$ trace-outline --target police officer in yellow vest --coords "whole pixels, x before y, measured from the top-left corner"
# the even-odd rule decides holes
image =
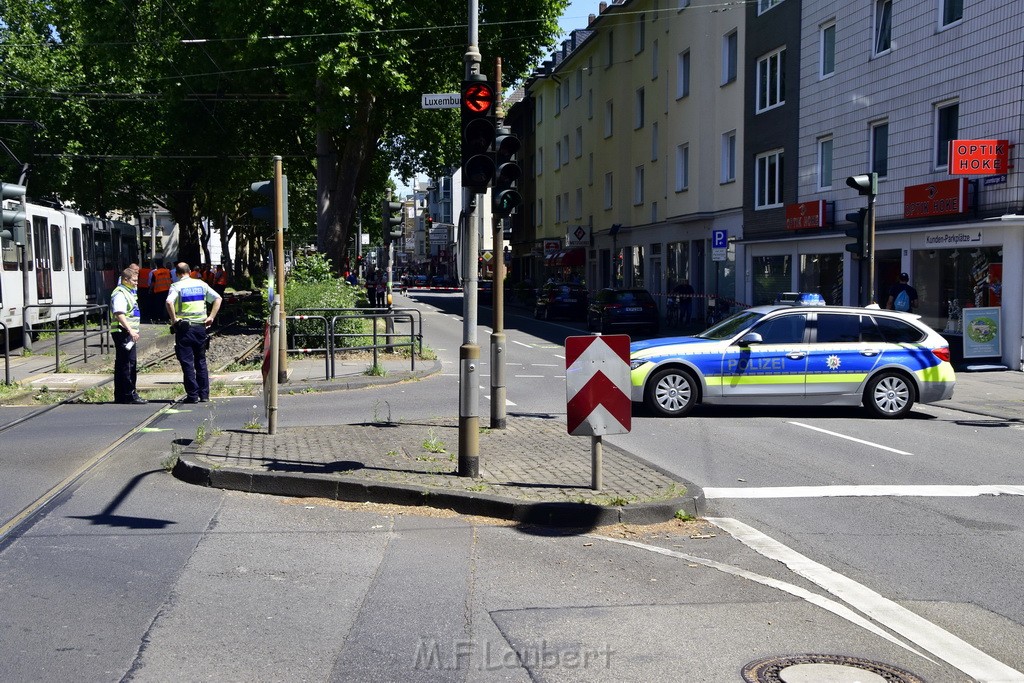
[[[141,320],[136,290],[138,271],[131,267],[123,269],[120,281],[111,294],[111,312],[119,327],[111,333],[115,348],[114,381],[114,398],[117,403],[126,404],[144,404],[148,402],[141,398],[136,391],[137,371],[137,345]]]
[[[175,351],[183,372],[184,385],[187,396],[183,403],[195,403],[209,401],[209,377],[206,358],[208,343],[207,329],[212,325],[222,303],[222,297],[202,280],[191,278],[188,263],[177,263],[175,270],[178,278],[169,288],[165,304],[175,335]],[[213,304],[208,316],[206,310],[206,303]]]

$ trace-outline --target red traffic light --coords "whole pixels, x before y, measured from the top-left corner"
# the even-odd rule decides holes
[[[495,92],[493,86],[488,82],[476,82],[470,81],[464,83],[461,101],[464,109],[475,114],[487,114],[491,109],[494,103],[495,97]]]

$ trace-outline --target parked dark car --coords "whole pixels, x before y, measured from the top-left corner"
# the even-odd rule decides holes
[[[589,293],[583,285],[564,283],[547,283],[541,287],[537,294],[534,310],[534,317],[541,319],[549,319],[557,317],[562,317],[577,320],[585,320]]]
[[[604,333],[623,333],[646,332],[651,335],[657,334],[659,329],[659,314],[657,306],[651,294],[645,289],[601,289],[591,301],[587,313],[588,330]]]
[[[493,280],[487,280],[483,279],[478,281],[478,303],[482,305],[493,305]]]

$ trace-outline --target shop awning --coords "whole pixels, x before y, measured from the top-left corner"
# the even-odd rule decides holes
[[[562,252],[561,265],[567,267],[580,267],[584,265],[586,260],[586,252],[584,247],[575,247]]]
[[[558,267],[561,263],[561,259],[564,252],[559,251],[550,253],[545,256],[545,266],[550,267]]]

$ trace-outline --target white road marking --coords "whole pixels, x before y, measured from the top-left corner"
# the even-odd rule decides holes
[[[1024,485],[834,485],[827,486],[749,487],[709,487],[703,489],[706,499],[772,499],[795,498],[857,497],[970,497],[1007,495],[1014,496],[1024,496]]]
[[[783,563],[798,575],[806,578],[883,626],[907,639],[978,681],[1024,681],[1024,674],[1007,666],[954,635],[863,585],[801,554],[757,530],[737,520],[728,518],[707,518],[711,522],[763,556]]]
[[[546,376],[544,375],[514,375],[515,378],[543,378]]]
[[[738,567],[640,542],[591,534],[584,534],[588,537],[634,547],[698,564],[732,575],[747,579],[785,592],[824,609],[866,630],[930,661],[928,657],[864,618],[846,606],[836,601],[790,583],[758,574]]]
[[[516,340],[512,340],[512,343],[528,348],[533,348],[533,346],[528,344],[523,343]]]
[[[538,364],[530,364],[531,367],[562,367],[562,365],[560,364],[542,364],[536,363]]]
[[[809,429],[840,438],[870,446],[901,455],[913,455],[911,453],[888,447],[872,442],[867,441],[827,430],[798,422],[790,421],[789,424]]]

